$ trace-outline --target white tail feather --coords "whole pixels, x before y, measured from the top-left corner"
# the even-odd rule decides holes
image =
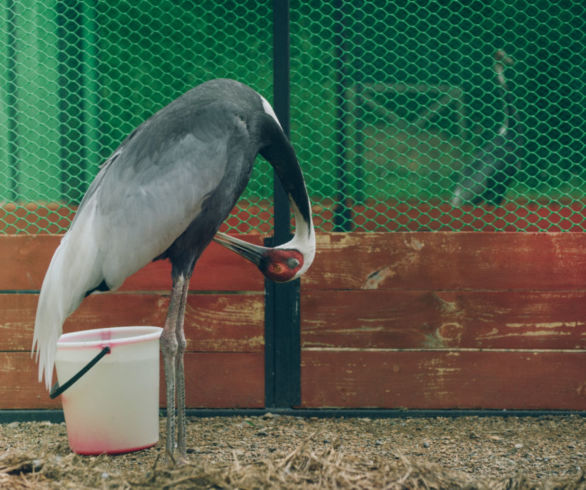
[[[57,341],[62,331],[62,326],[66,318],[65,311],[67,307],[65,299],[66,286],[61,279],[64,267],[63,262],[67,236],[65,237],[53,256],[43,282],[37,308],[33,341],[33,350],[37,348],[36,359],[39,364],[38,378],[40,383],[44,378],[47,389],[50,389],[55,358]]]
[[[90,227],[82,220],[78,220],[64,237],[54,254],[47,271],[42,285],[36,315],[32,349],[36,351],[36,359],[39,365],[38,375],[40,383],[44,378],[47,389],[51,387],[53,370],[55,361],[57,342],[62,332],[62,326],[68,316],[74,312],[81,302],[85,294],[92,284],[99,283],[100,271],[96,269],[96,249]],[[94,214],[90,212],[90,222]]]

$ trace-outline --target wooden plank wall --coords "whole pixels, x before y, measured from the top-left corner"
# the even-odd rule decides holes
[[[586,233],[420,233],[324,234],[319,237],[319,256],[303,283],[301,300],[302,322],[302,407],[368,407],[436,409],[460,408],[479,409],[586,409]]]
[[[187,403],[188,407],[247,407],[258,408],[264,406],[264,280],[254,267],[220,246],[212,244],[201,257],[192,280],[186,313],[185,328],[188,341],[185,363],[188,374]],[[3,236],[0,240],[0,294],[0,324],[0,409],[23,409],[60,408],[60,400],[50,400],[43,386],[37,382],[37,368],[30,356],[34,320],[38,294],[47,266],[60,238],[56,236],[18,236]],[[159,261],[149,265],[128,279],[118,292],[89,296],[63,326],[65,332],[123,325],[163,325],[168,303],[171,283],[169,263]],[[164,407],[163,385],[161,381],[161,403]],[[251,237],[245,239],[259,242],[259,236]]]
[[[318,235],[318,252],[314,265],[302,281],[301,297],[302,381],[302,408],[343,407],[408,408],[561,409],[586,410],[586,234],[582,233],[323,233]],[[213,243],[201,258],[193,278],[185,325],[188,342],[186,366],[188,372],[187,403],[189,407],[262,407],[264,403],[264,302],[263,279],[253,266]],[[37,296],[45,270],[59,239],[54,236],[17,236],[0,238],[0,409],[59,408],[59,401],[51,401],[36,380],[36,367],[29,354]],[[152,263],[127,281],[119,292],[90,296],[64,326],[66,331],[132,324],[163,324],[170,286],[168,263]]]

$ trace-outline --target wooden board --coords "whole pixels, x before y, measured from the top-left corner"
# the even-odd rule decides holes
[[[586,323],[586,233],[442,233],[318,233],[318,252],[313,266],[303,279],[301,288],[302,382],[302,407],[315,407],[585,409]],[[261,407],[264,402],[264,291],[262,274],[239,257],[214,244],[202,255],[192,282],[186,318],[188,380],[188,407]],[[29,355],[38,290],[59,236],[12,236],[0,238],[0,381],[1,408],[56,408],[36,381],[36,367]],[[129,324],[163,325],[170,286],[169,264],[156,261],[128,279],[120,292],[89,297],[66,323],[65,331]],[[245,238],[260,243],[260,236]]]
[[[261,293],[243,294],[189,294],[184,326],[188,344],[186,350],[210,352],[262,352],[264,344],[264,297]],[[162,327],[168,307],[169,297],[165,295],[128,293],[124,294],[109,293],[89,296],[79,308],[65,323],[63,332],[69,332],[104,327],[130,325],[152,325]],[[1,314],[0,329],[0,343],[4,350],[29,352],[31,346],[38,295],[32,294],[0,295],[0,310]]]
[[[444,201],[433,199],[426,201],[368,201],[349,208],[353,222],[352,233],[373,231],[392,232],[420,232],[427,231],[462,232],[493,231],[519,232],[557,232],[562,231],[583,232],[586,219],[586,205],[585,201],[571,200],[555,202],[529,202],[525,200],[508,201],[497,207],[486,205],[454,207]],[[6,203],[0,206],[0,231],[4,234],[29,233],[59,233],[68,228],[77,210],[59,203]],[[243,234],[259,232],[270,235],[272,231],[272,220],[273,212],[271,199],[252,202],[242,200],[235,206],[222,226],[221,231],[225,231],[229,228]],[[329,199],[318,201],[313,200],[313,215],[316,228],[325,232],[333,232],[335,202]]]
[[[412,290],[572,290],[585,288],[586,268],[586,233],[427,233],[335,233],[318,235],[316,260],[302,281],[303,291],[310,289],[389,289]]]
[[[0,229],[3,234],[12,234],[25,232],[29,234],[46,233],[58,233],[69,226],[75,214],[75,209],[60,203],[31,203],[5,203],[0,206]]]
[[[586,349],[586,291],[425,291],[373,290],[314,290],[308,289],[301,296],[302,347],[307,348],[336,348],[341,347],[366,348],[453,349],[457,348],[512,349]]]
[[[467,409],[519,409],[586,410],[586,352],[476,351],[416,351],[304,350],[302,354],[302,407],[381,408],[442,409],[460,408]]]
[[[185,356],[186,388],[186,403],[188,407],[213,408],[258,408],[264,406],[264,356],[263,352],[245,353],[204,353],[188,352]],[[22,352],[0,352],[0,409],[38,409],[61,408],[60,399],[50,400],[43,384],[37,383],[37,368],[30,354]],[[160,382],[160,398],[161,406],[165,406],[164,377],[161,367]]]
[[[363,205],[355,205],[349,209],[353,223],[352,233],[369,231],[392,232],[420,232],[431,231],[454,232],[520,232],[558,232],[562,231],[579,232],[585,231],[586,213],[586,205],[585,201],[569,200],[562,202],[529,202],[525,200],[508,201],[497,207],[485,204],[474,206],[465,205],[460,208],[454,208],[448,203],[436,199],[424,202],[413,200],[406,202],[389,201],[383,202],[368,202]],[[314,204],[314,220],[321,230],[329,232],[333,231],[335,202],[325,200]]]
[[[443,408],[586,409],[586,233],[422,233],[320,234],[315,263],[302,282],[301,306],[302,370],[302,406],[307,408],[326,407],[359,408],[400,408],[439,409]]]
[[[0,205],[0,231],[3,235],[25,233],[31,235],[40,234],[58,234],[69,228],[77,210],[76,206],[68,206],[58,202],[40,203],[5,203]],[[257,202],[248,202],[243,200],[236,205],[220,228],[220,231],[236,230],[238,234],[263,233],[268,234],[272,233],[272,219],[273,213],[272,200],[261,200]]]
[[[189,407],[261,407],[264,403],[264,280],[262,274],[252,265],[216,244],[212,244],[199,259],[191,284],[185,319],[185,331],[188,342],[185,362],[188,375],[187,402]],[[38,294],[46,269],[61,237],[40,235],[36,236],[17,235],[0,237],[0,309],[0,392],[3,398],[0,409],[60,408],[60,401],[51,401],[40,383],[36,381],[37,369],[29,353],[31,346]],[[168,304],[171,284],[169,262],[159,261],[150,264],[129,278],[118,292],[89,296],[63,326],[66,332],[122,325],[150,325],[163,326]],[[260,243],[260,236],[248,236],[247,240]]]
[[[1,236],[0,244],[0,291],[35,291],[40,289],[42,281],[52,256],[60,241],[61,236],[41,235]],[[190,286],[191,290],[230,291],[264,291],[264,280],[262,275],[254,266],[235,254],[216,244],[212,243],[203,253],[197,264]],[[121,290],[126,291],[169,291],[171,287],[170,265],[168,261],[158,261],[149,264],[132,276],[127,279]],[[259,235],[243,236],[243,238],[252,242],[261,243]]]
[[[264,353],[259,351],[254,353],[187,353],[185,360],[186,384],[186,405],[191,408],[262,408],[264,404],[265,389],[264,384]],[[161,372],[161,406],[165,406],[165,398],[162,386],[163,375]]]
[[[567,290],[584,288],[586,274],[585,233],[444,233],[335,233],[318,235],[318,251],[313,266],[303,279],[303,289],[345,289],[488,290],[496,289]],[[52,254],[59,242],[59,236],[19,236],[3,236],[0,242],[0,291],[39,290]],[[262,291],[264,287],[262,275],[251,265],[235,254],[214,243],[205,251],[197,265],[191,285],[192,290],[233,291]],[[122,289],[128,291],[168,291],[170,287],[170,269],[167,261],[159,261],[150,264],[128,279]],[[260,242],[260,236],[245,236],[247,240]]]

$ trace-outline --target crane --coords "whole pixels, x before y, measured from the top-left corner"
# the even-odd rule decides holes
[[[251,88],[234,80],[216,79],[196,86],[153,115],[130,134],[103,165],[85,194],[70,227],[53,255],[41,288],[35,322],[33,346],[38,364],[40,383],[44,379],[48,390],[51,384],[57,344],[65,319],[75,311],[85,297],[93,293],[117,289],[131,275],[151,261],[167,259],[171,262],[172,288],[169,306],[160,341],[165,373],[167,410],[166,452],[172,460],[176,446],[181,458],[185,458],[185,378],[183,360],[186,342],[183,329],[184,315],[190,280],[198,257],[213,239],[255,264],[267,278],[280,282],[296,279],[310,267],[315,254],[315,236],[309,199],[301,169],[294,150],[267,100]],[[262,247],[217,231],[248,183],[257,153],[269,161],[288,195],[295,218],[295,234],[289,242],[275,247]]]
[[[506,191],[519,166],[519,162],[525,143],[516,111],[514,107],[511,94],[504,76],[505,67],[513,64],[513,60],[502,50],[498,50],[494,57],[494,70],[502,92],[504,117],[496,136],[482,147],[476,154],[472,163],[463,170],[462,177],[452,197],[451,203],[455,208],[467,203],[477,204],[483,201],[499,206],[502,202]]]

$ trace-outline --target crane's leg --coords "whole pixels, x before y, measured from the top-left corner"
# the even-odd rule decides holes
[[[175,446],[175,399],[177,375],[176,370],[179,347],[176,331],[179,317],[183,317],[184,309],[184,303],[183,296],[187,293],[186,280],[184,275],[179,275],[173,278],[173,286],[171,294],[170,303],[161,339],[161,349],[164,365],[166,385],[167,418],[166,451],[169,458],[174,461],[173,455]]]
[[[177,316],[176,331],[176,335],[178,347],[175,370],[176,376],[176,393],[177,415],[177,448],[179,452],[179,456],[184,462],[186,459],[185,425],[185,387],[184,356],[186,341],[184,331],[184,319],[189,286],[190,276],[184,280],[183,289],[180,300],[179,313]]]

